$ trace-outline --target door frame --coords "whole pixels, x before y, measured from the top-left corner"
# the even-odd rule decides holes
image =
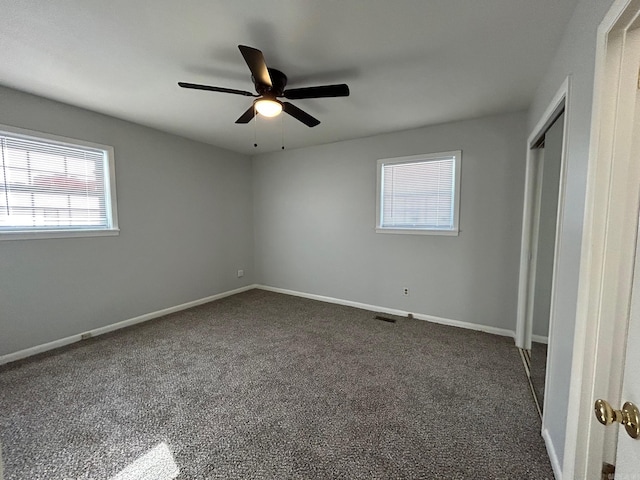
[[[633,260],[638,223],[640,162],[632,160],[631,149],[635,103],[628,100],[632,93],[635,99],[639,65],[629,63],[625,54],[625,34],[640,10],[640,0],[616,0],[598,27],[587,184],[577,307],[563,470],[563,478],[600,478],[605,449],[606,429],[597,422],[593,414],[593,403],[596,398],[604,398],[617,406],[620,402],[625,350],[626,337],[633,280]]]

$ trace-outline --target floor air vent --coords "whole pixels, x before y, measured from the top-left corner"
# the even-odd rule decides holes
[[[377,321],[378,320],[390,323],[396,323],[396,319],[391,318],[383,316],[377,315],[374,317]]]

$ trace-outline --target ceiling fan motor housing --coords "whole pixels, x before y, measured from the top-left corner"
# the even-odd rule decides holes
[[[282,96],[287,83],[287,76],[282,72],[276,69],[268,68],[269,75],[271,79],[272,85],[271,87],[267,85],[257,82],[253,76],[252,77],[257,93],[262,96],[273,97]]]

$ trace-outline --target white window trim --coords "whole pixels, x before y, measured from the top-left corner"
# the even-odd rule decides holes
[[[74,147],[86,147],[104,151],[106,155],[107,166],[105,170],[105,178],[109,187],[105,192],[105,202],[110,213],[111,224],[109,228],[103,229],[48,229],[38,230],[34,229],[24,230],[0,231],[0,241],[7,240],[20,240],[54,238],[112,236],[119,235],[116,195],[114,150],[112,146],[104,145],[77,139],[0,124],[0,134],[4,133],[31,140],[45,140],[60,145]]]
[[[376,210],[376,225],[375,229],[376,233],[397,234],[459,236],[460,189],[462,150],[451,151],[391,158],[377,160]],[[394,228],[382,227],[381,197],[382,187],[382,176],[383,166],[396,163],[416,163],[428,161],[434,161],[454,157],[454,188],[453,229],[439,229]]]

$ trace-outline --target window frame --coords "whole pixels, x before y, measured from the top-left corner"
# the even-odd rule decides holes
[[[93,227],[85,228],[72,227],[68,228],[41,228],[35,227],[26,229],[0,230],[0,241],[7,240],[19,240],[53,238],[82,237],[115,236],[119,235],[116,195],[114,147],[58,135],[0,124],[0,134],[28,140],[37,141],[75,148],[87,148],[102,151],[104,155],[105,206],[109,224],[107,228],[97,228]]]
[[[458,236],[459,232],[460,190],[461,175],[462,149],[453,151],[380,159],[377,162],[376,210],[376,223],[375,229],[376,233],[397,234],[426,235],[435,235]],[[454,157],[454,165],[453,228],[447,229],[409,228],[387,227],[382,226],[382,205],[383,169],[385,165],[400,164],[421,163],[446,159]]]

